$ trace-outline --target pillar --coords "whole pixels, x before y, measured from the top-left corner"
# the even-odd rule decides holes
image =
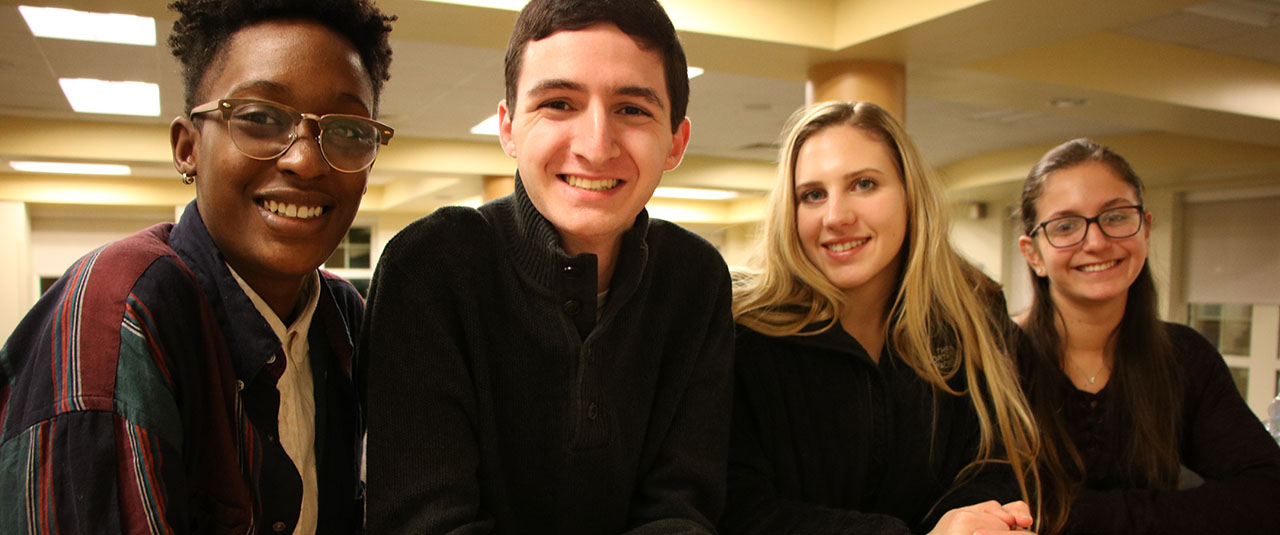
[[[895,63],[865,60],[845,60],[810,66],[808,73],[809,79],[807,97],[809,103],[829,101],[870,101],[889,111],[900,122],[905,123],[905,66]]]
[[[38,297],[37,284],[32,275],[31,263],[30,222],[26,204],[21,201],[0,201],[0,227],[6,230],[0,234],[0,301],[6,304],[0,311],[0,340],[6,339]]]

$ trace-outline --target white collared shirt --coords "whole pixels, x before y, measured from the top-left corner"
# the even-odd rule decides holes
[[[303,288],[306,305],[288,328],[257,293],[228,265],[232,275],[281,341],[286,363],[284,371],[277,383],[280,399],[278,422],[280,443],[295,465],[302,479],[302,496],[301,507],[295,534],[314,534],[317,528],[318,508],[318,495],[315,450],[315,409],[314,386],[309,353],[308,335],[310,324],[318,303],[320,282],[318,272],[313,272],[311,279]]]

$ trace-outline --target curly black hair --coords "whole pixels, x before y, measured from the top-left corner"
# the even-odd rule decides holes
[[[181,61],[184,81],[186,113],[199,102],[195,102],[202,80],[222,48],[234,33],[247,26],[273,19],[300,19],[313,20],[346,37],[358,52],[372,83],[375,109],[384,82],[389,79],[389,69],[392,52],[388,38],[391,27],[389,23],[397,19],[394,15],[386,15],[374,5],[372,0],[178,0],[167,6],[181,15],[175,23],[169,41],[172,52]]]

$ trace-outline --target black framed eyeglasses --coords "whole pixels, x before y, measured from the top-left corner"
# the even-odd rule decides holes
[[[1125,238],[1135,235],[1142,227],[1144,209],[1142,205],[1112,207],[1102,211],[1094,217],[1066,216],[1046,220],[1035,227],[1030,234],[1031,238],[1042,229],[1046,239],[1051,246],[1058,248],[1070,247],[1083,242],[1086,237],[1090,223],[1095,223],[1103,234],[1111,238]]]
[[[316,115],[301,112],[282,104],[256,99],[235,98],[217,100],[194,107],[188,115],[193,118],[200,114],[217,111],[226,122],[234,145],[247,157],[259,160],[272,160],[284,154],[298,138],[301,124],[306,118],[315,121],[321,131],[316,138],[325,161],[336,170],[349,173],[361,171],[369,167],[376,158],[380,145],[386,145],[394,134],[393,128],[372,119],[355,115],[341,114]]]

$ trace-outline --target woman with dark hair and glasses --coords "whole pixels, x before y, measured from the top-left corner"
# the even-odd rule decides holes
[[[74,264],[21,322],[0,353],[0,533],[349,534],[361,532],[363,517],[359,456],[362,427],[352,373],[356,332],[362,313],[362,298],[348,282],[318,269],[346,235],[361,202],[372,162],[393,131],[375,120],[380,89],[388,77],[390,20],[369,0],[182,0],[171,5],[179,14],[169,41],[184,70],[186,113],[171,122],[170,137],[174,166],[195,195],[177,224],[159,224],[94,251]]]
[[[1280,451],[1242,400],[1221,356],[1210,343],[1189,327],[1159,321],[1155,285],[1147,262],[1151,215],[1143,210],[1143,183],[1124,159],[1109,148],[1079,138],[1050,150],[1031,170],[1021,197],[1021,217],[1025,233],[1018,242],[1033,274],[1034,299],[1030,311],[1017,319],[1023,333],[1018,350],[1026,394],[1045,439],[1041,457],[1043,533],[1277,533],[1280,523]],[[1206,480],[1200,487],[1180,490],[1180,465],[1185,465]]]

